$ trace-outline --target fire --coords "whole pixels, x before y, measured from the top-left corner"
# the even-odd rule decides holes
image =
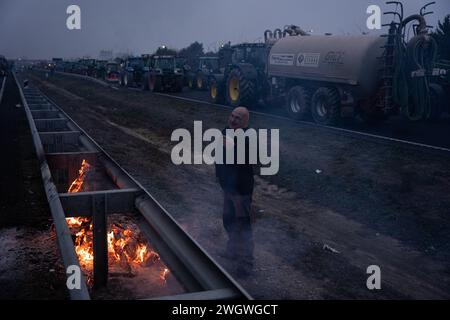
[[[164,268],[163,272],[162,270],[160,277],[162,281],[163,280],[165,283],[167,279],[167,277],[170,272],[168,268]]]
[[[79,171],[79,175],[72,183],[68,190],[68,193],[76,193],[80,191],[82,187],[87,174],[90,170],[91,167],[89,163],[85,160],[83,160],[82,163],[81,167]]]
[[[111,223],[107,236],[109,265],[117,265],[131,273],[133,269],[139,266],[144,267],[161,259],[156,252],[149,250],[144,240],[139,237],[137,230],[133,231],[130,224],[127,229],[121,223]],[[92,275],[94,258],[93,245],[93,226],[91,218],[78,217],[74,218],[66,218],[67,223],[74,235],[75,250],[81,265],[88,275],[88,283],[92,283],[90,275]],[[83,160],[79,172],[79,176],[73,181],[68,190],[69,193],[81,192],[85,179],[91,169],[91,165],[85,160]],[[160,277],[164,282],[169,271],[166,267]]]

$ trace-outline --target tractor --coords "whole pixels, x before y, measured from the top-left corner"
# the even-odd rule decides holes
[[[155,55],[150,58],[148,73],[147,77],[148,83],[148,87],[151,92],[157,92],[166,91],[181,92],[183,88],[184,78],[183,61],[175,56],[171,55]]]
[[[145,78],[145,60],[141,57],[132,57],[127,59],[124,63],[120,73],[119,81],[120,85],[125,87],[138,86],[138,87],[142,86],[143,82]]]
[[[344,117],[358,117],[368,122],[377,122],[385,120],[391,115],[399,114],[412,121],[436,117],[439,112],[439,102],[445,99],[442,84],[435,82],[436,77],[444,71],[435,67],[437,44],[428,32],[425,16],[431,13],[425,10],[432,2],[422,7],[419,14],[404,17],[402,3],[390,0],[389,4],[396,4],[400,11],[387,12],[395,15],[394,21],[386,25],[389,29],[388,33],[382,36],[374,35],[311,35],[297,26],[291,25],[273,31],[265,30],[265,43],[246,43],[229,47],[232,54],[231,63],[225,68],[222,79],[217,78],[210,81],[210,96],[213,102],[224,102],[232,106],[251,106],[262,100],[267,104],[276,101],[284,101],[286,111],[291,118],[300,120],[312,118],[315,122],[324,125],[334,125]],[[410,38],[406,38],[408,26],[413,27],[414,35]]]
[[[197,68],[187,74],[188,87],[193,90],[199,90],[203,91],[209,89],[209,78],[214,75],[221,73],[220,68],[219,62],[219,57],[211,56],[205,56],[199,58],[198,64],[198,68]]]

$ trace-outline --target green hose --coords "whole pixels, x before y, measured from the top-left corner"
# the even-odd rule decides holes
[[[422,30],[408,42],[406,46],[403,40],[401,27],[399,29],[394,41],[394,65],[395,67],[393,77],[393,99],[396,104],[400,106],[401,113],[410,120],[415,121],[422,119],[431,111],[430,91],[428,75],[435,61],[437,53],[437,45],[434,39],[427,34]],[[424,75],[412,77],[411,75],[413,71],[423,71]],[[413,20],[412,16],[408,21]]]

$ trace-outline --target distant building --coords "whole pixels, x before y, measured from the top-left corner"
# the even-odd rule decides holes
[[[99,59],[102,60],[112,60],[113,58],[113,51],[111,50],[101,50],[99,55]]]

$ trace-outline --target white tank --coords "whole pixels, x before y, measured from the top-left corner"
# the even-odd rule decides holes
[[[268,59],[268,72],[270,76],[330,82],[337,84],[346,84],[354,86],[358,93],[364,95],[371,95],[375,93],[379,78],[379,71],[382,67],[383,60],[376,58],[382,56],[384,50],[382,47],[386,42],[385,38],[378,36],[361,35],[353,36],[325,36],[288,36],[277,41],[271,49]]]

